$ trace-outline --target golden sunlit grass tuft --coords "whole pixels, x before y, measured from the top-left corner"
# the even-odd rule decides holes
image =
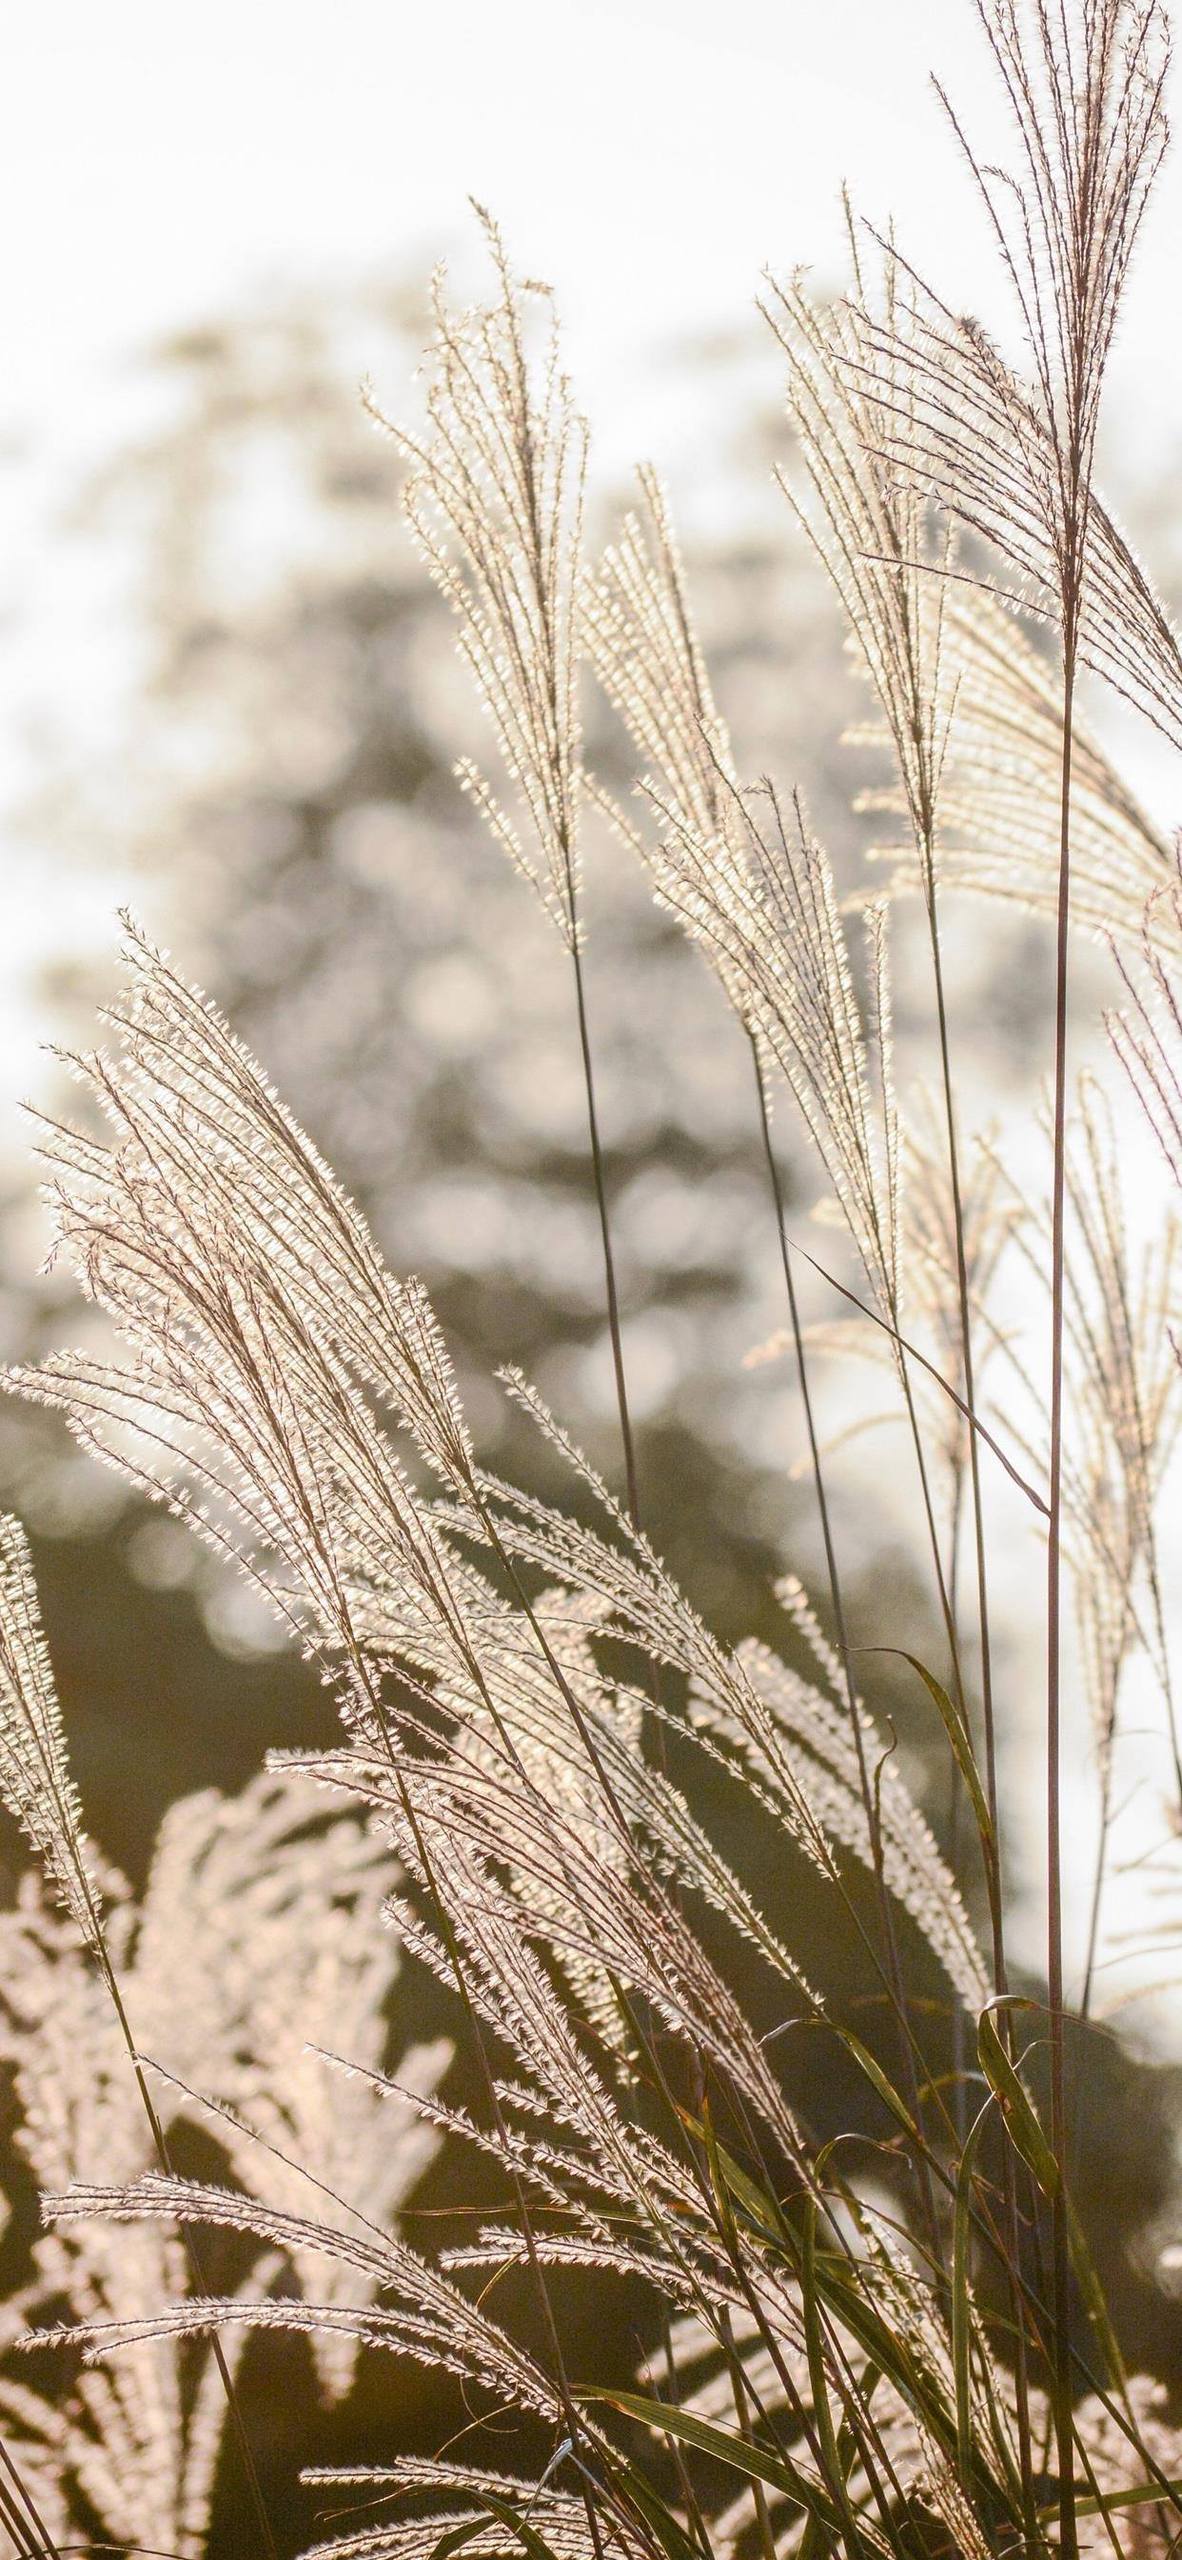
[[[665,491],[655,471],[598,563],[584,553],[585,429],[564,373],[552,299],[516,276],[489,217],[490,301],[455,313],[441,281],[404,501],[490,721],[504,780],[460,776],[553,923],[569,965],[619,1411],[622,1499],[517,1369],[500,1374],[566,1504],[490,1471],[426,1290],[389,1272],[363,1219],[223,1018],[134,926],[103,1050],[74,1060],[83,1122],[42,1127],[56,1249],[96,1313],[88,1344],[11,1373],[13,1391],[62,1412],[81,1444],[234,1564],[317,1669],[341,1711],[338,1747],[280,1759],[232,1803],[206,1794],[173,1807],[140,1900],[89,1851],[21,1531],[0,1531],[0,1785],[42,1866],[4,1918],[3,2046],[46,2219],[0,2373],[0,2520],[22,2560],[77,2548],[203,2552],[223,2453],[248,2486],[257,2548],[276,2550],[243,2363],[254,2331],[294,2335],[330,2404],[368,2361],[418,2364],[455,2379],[464,2422],[434,2454],[407,2450],[394,2391],[372,2463],[309,2464],[308,2486],[341,2493],[340,2528],[315,2550],[367,2560],[746,2560],[1170,2552],[1182,2525],[1182,2443],[1115,2329],[1075,2201],[1066,2008],[1093,2004],[1111,1875],[1116,1761],[1133,1665],[1173,1770],[1161,1855],[1182,1856],[1182,1802],[1160,1510],[1179,1423],[1177,1212],[1167,1193],[1147,1244],[1130,1234],[1112,1101],[1068,1072],[1070,928],[1112,945],[1124,990],[1110,1038],[1177,1182],[1182,1165],[1180,919],[1168,852],[1075,712],[1078,671],[1092,667],[1182,740],[1182,660],[1167,620],[1091,485],[1100,400],[1127,268],[1163,146],[1164,16],[1139,0],[978,0],[1016,128],[1011,172],[971,164],[1018,304],[1031,381],[933,295],[895,248],[855,253],[850,299],[825,308],[794,281],[764,296],[787,375],[790,521],[828,570],[893,766],[868,798],[902,823],[890,880],[923,900],[932,1077],[916,1096],[894,1058],[891,894],[866,896],[851,935],[830,862],[789,779],[751,774],[717,704]],[[819,1597],[784,1575],[781,1643],[720,1641],[647,1534],[590,1033],[582,842],[590,808],[606,813],[718,976],[746,1042],[825,1573]],[[1004,899],[1055,924],[1047,1199],[993,1128],[969,1131],[943,906],[952,894]],[[888,1497],[914,1506],[941,1654],[921,1658],[887,1588],[855,1641],[834,1491],[844,1451],[821,1427],[820,1363],[868,1349],[903,1446]],[[1064,1970],[1062,1598],[1070,1577],[1098,1762],[1099,1837],[1081,1982]],[[1015,1855],[1000,1771],[1005,1749],[1037,1719],[1046,1843],[1047,1999],[1014,1992],[1006,1941]],[[1046,1547],[1045,1687],[1019,1697],[994,1635],[996,1541]],[[915,1797],[879,1687],[886,1654],[915,1689],[952,1808],[945,1848]],[[585,670],[618,712],[639,795],[635,820],[587,768],[579,705]],[[804,1131],[822,1237],[805,1244],[776,1149],[777,1113]],[[417,2181],[445,2144],[461,2186],[406,2232]],[[439,2023],[427,2037],[398,2031],[404,1974]],[[573,2307],[588,2282],[619,2310],[590,2340]],[[827,1978],[836,1947],[853,1949],[862,1996],[851,2006]],[[1017,1322],[1010,1276],[1026,1271],[1048,1298]],[[1022,632],[1026,610],[1055,629],[1055,665]],[[807,1274],[833,1321],[806,1322],[796,1282]]]

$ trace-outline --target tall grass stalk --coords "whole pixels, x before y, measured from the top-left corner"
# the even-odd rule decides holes
[[[565,377],[551,296],[517,275],[488,215],[489,299],[457,311],[436,279],[422,432],[404,434],[404,503],[490,720],[508,800],[470,763],[461,784],[538,899],[569,963],[623,1454],[621,1501],[519,1372],[498,1383],[572,1496],[549,1503],[484,1463],[426,1290],[389,1272],[361,1215],[215,1009],[132,924],[105,1047],[72,1062],[90,1117],[41,1129],[55,1239],[106,1330],[10,1379],[248,1579],[340,1708],[337,1746],[286,1757],[242,1796],[175,1808],[138,1903],[90,1852],[20,1530],[0,1528],[0,1788],[42,1870],[0,1918],[0,2040],[46,2219],[24,2298],[31,2346],[76,2358],[59,2406],[0,2359],[0,2520],[20,2558],[146,2537],[202,2560],[227,2409],[254,2492],[258,2549],[276,2551],[246,2433],[237,2352],[255,2330],[303,2339],[327,2396],[342,2396],[362,2354],[441,2371],[464,2397],[464,2431],[424,2457],[383,2436],[375,2462],[306,2468],[351,2503],[312,2560],[924,2560],[1172,2553],[1182,2524],[1182,2440],[1118,2336],[1073,2194],[1063,1883],[1068,1574],[1101,1759],[1101,1832],[1086,1948],[1084,2011],[1099,1967],[1125,1664],[1143,1649],[1178,1775],[1164,1580],[1153,1513],[1182,1424],[1173,1316],[1182,1234],[1171,1202],[1140,1274],[1133,1272],[1110,1125],[1091,1085],[1068,1087],[1072,932],[1109,935],[1128,998],[1111,1036],[1175,1181],[1182,1185],[1182,911],[1162,843],[1077,715],[1084,669],[1111,679],[1182,747],[1182,651],[1092,483],[1100,397],[1129,259],[1163,147],[1164,20],[1155,0],[975,0],[1017,131],[1012,171],[984,165],[952,116],[1019,306],[1030,384],[889,245],[875,294],[852,215],[853,292],[830,306],[769,282],[763,304],[786,360],[794,450],[779,479],[830,576],[874,698],[891,777],[867,799],[904,822],[886,895],[847,901],[797,793],[768,775],[752,789],[714,695],[664,489],[653,471],[597,564],[584,555],[585,428]],[[607,812],[721,982],[750,1046],[760,1155],[770,1197],[829,1606],[783,1578],[784,1645],[716,1637],[643,1528],[584,959],[582,837],[588,802]],[[874,1360],[918,1483],[925,1579],[947,1679],[905,1652],[950,1775],[951,1853],[936,1841],[902,1769],[873,1665],[899,1645],[855,1646],[818,1358],[828,1336]],[[1008,898],[1054,921],[1049,1211],[1008,1177],[1005,1139],[967,1132],[944,902],[952,890]],[[999,1753],[1007,1727],[983,1448],[1046,1530],[1046,2004],[1011,1990]],[[890,1006],[894,898],[912,888],[926,907],[934,1094],[901,1093]],[[399,1946],[463,2020],[457,2091],[441,2092],[452,2043],[382,2063]],[[588,766],[581,695],[590,670],[622,719],[642,815],[635,825]],[[488,2206],[406,2205],[441,2139],[496,2170]],[[822,1258],[791,1233],[772,1117],[784,1093],[802,1153],[791,1174],[840,1232]],[[193,2048],[146,2053],[131,2020],[178,2034],[171,1950],[193,1927]],[[1040,1272],[1049,1245],[1049,1330],[1003,1314],[997,1271]],[[1004,608],[1030,606],[1059,628],[1054,678]],[[215,2172],[180,2176],[171,2109],[215,2148]],[[294,2058],[277,2023],[281,1980],[308,2000],[312,2032]],[[573,2329],[577,2287],[616,2287],[620,2321]],[[840,1325],[804,1322],[797,1258],[841,1308]],[[987,1923],[983,1947],[958,1872],[967,1834]],[[227,2290],[212,2294],[190,2234],[209,2229]],[[972,1542],[980,1716],[962,1580]],[[856,1968],[871,2027],[833,1961],[839,1943]],[[1049,2105],[1028,2066],[1045,2040]]]

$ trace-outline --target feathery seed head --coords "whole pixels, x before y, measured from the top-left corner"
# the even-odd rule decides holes
[[[508,780],[520,803],[520,824],[503,807],[482,772],[465,760],[458,775],[507,855],[533,887],[566,943],[578,942],[579,830],[583,783],[578,702],[577,609],[587,434],[561,367],[558,320],[547,306],[536,351],[530,304],[550,304],[547,290],[514,277],[499,229],[482,207],[475,207],[494,266],[497,290],[493,301],[457,313],[448,306],[441,273],[433,288],[434,336],[426,359],[427,425],[421,437],[393,429],[411,467],[402,498],[409,525],[456,620],[458,643],[492,723]]]

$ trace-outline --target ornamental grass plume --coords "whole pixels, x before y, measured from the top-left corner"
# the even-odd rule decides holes
[[[743,772],[742,723],[720,709],[660,476],[593,566],[582,546],[586,433],[563,373],[552,299],[518,277],[487,215],[492,299],[458,314],[437,284],[423,432],[403,434],[406,512],[454,618],[515,805],[468,767],[461,779],[542,902],[570,964],[621,1421],[622,1498],[526,1376],[498,1373],[562,1499],[489,1466],[427,1290],[390,1272],[365,1221],[216,1007],[132,923],[101,1049],[71,1059],[81,1116],[41,1127],[56,1253],[95,1312],[88,1346],[15,1369],[8,1382],[249,1580],[340,1710],[337,1744],[279,1756],[232,1802],[207,1791],[172,1808],[139,1899],[88,1844],[22,1532],[0,1529],[0,1790],[40,1864],[1,1919],[0,2041],[47,2227],[3,2324],[0,2517],[21,2560],[86,2544],[199,2557],[215,2548],[223,2445],[250,2485],[252,2549],[278,2553],[248,2387],[257,2333],[294,2338],[324,2402],[344,2403],[359,2372],[419,2366],[455,2382],[459,2431],[412,2451],[388,2396],[373,2459],[323,2461],[310,2416],[306,2487],[343,2503],[308,2560],[617,2560],[985,2560],[1174,2550],[1182,2523],[1182,2443],[1109,2307],[1074,2189],[1062,1907],[1063,1566],[1079,1602],[1078,1685],[1095,1721],[1099,1845],[1077,2005],[1089,2009],[1112,1874],[1114,1775],[1138,1655],[1177,1771],[1165,1524],[1178,1419],[1177,1235],[1169,1202],[1144,1248],[1127,1218],[1116,1113],[1131,1081],[1174,1176],[1182,1160],[1178,897],[1167,847],[1075,710],[1081,669],[1104,673],[1182,743],[1182,661],[1165,615],[1092,487],[1099,405],[1129,261],[1163,148],[1164,14],[1142,0],[977,0],[1017,129],[1012,171],[971,162],[1018,305],[1031,381],[933,295],[891,242],[876,291],[853,221],[854,289],[828,308],[793,281],[764,295],[789,380],[791,522],[825,562],[893,764],[870,803],[904,822],[890,885],[921,893],[932,969],[927,1082],[891,1031],[892,894],[864,897],[860,940],[792,783]],[[643,1524],[586,999],[581,881],[590,810],[615,822],[722,983],[749,1046],[825,1580],[779,1579],[779,1636],[722,1641]],[[1055,924],[1050,1179],[1042,1202],[1011,1130],[963,1131],[963,1055],[943,930],[946,898],[1009,898]],[[825,1433],[817,1365],[872,1343],[883,1358],[943,1654],[929,1663],[877,1593],[873,1626],[856,1625],[832,1490],[846,1443]],[[1015,1830],[1001,1775],[1021,1732],[1021,1684],[994,1645],[994,1537],[1045,1541],[1047,1998],[1014,1989],[1005,1935]],[[1081,925],[1116,962],[1112,1087],[1068,1077],[1068,937]],[[939,1837],[897,1746],[883,1655],[915,1685],[956,1816]],[[588,766],[579,687],[588,672],[620,715],[641,803],[636,825]],[[780,1154],[781,1114],[807,1137],[814,1253]],[[1171,1802],[1154,1853],[1177,1882],[1182,1826]],[[796,1295],[800,1267],[830,1295],[815,1326]],[[589,2333],[575,2308],[585,2287],[618,2307]],[[1021,630],[1024,613],[1055,627],[1057,668]],[[419,2185],[446,2158],[452,2185],[426,2206]]]

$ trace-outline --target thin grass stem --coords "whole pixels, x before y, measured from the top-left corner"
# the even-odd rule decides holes
[[[1075,2560],[1078,2544],[1073,2487],[1074,2440],[1070,2361],[1070,2257],[1067,2213],[1066,2102],[1062,1893],[1061,1724],[1061,1635],[1066,1133],[1069,970],[1072,728],[1076,672],[1075,597],[1065,597],[1063,652],[1063,715],[1058,913],[1056,932],[1052,1209],[1050,1454],[1048,1484],[1046,1731],[1047,1941],[1050,2057],[1050,2132],[1059,2175],[1052,2204],[1053,2294],[1056,2344],[1054,2398],[1059,2485],[1060,2541],[1064,2560]]]
[[[592,1167],[603,1258],[606,1305],[625,1473],[627,1509],[634,1529],[640,1526],[638,1475],[627,1388],[605,1166],[600,1135],[592,1045],[590,1037],[583,960],[577,925],[570,942]],[[576,917],[576,887],[568,856],[568,873],[572,919]]]

